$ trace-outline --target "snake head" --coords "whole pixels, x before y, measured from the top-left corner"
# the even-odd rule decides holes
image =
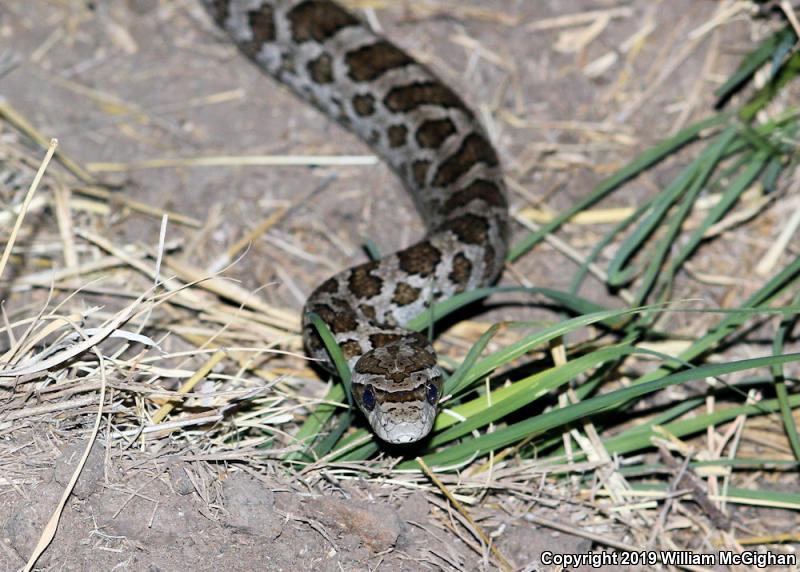
[[[412,443],[425,437],[432,429],[443,384],[441,371],[436,364],[436,355],[431,345],[422,335],[410,334],[388,344],[368,351],[354,365],[352,383],[354,396],[359,407],[367,418],[374,432],[386,442],[395,444]]]

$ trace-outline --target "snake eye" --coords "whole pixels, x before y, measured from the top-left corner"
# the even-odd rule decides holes
[[[438,401],[438,390],[435,385],[428,383],[426,389],[426,398],[428,403],[435,406]]]
[[[362,403],[364,407],[367,411],[372,411],[376,403],[374,390],[372,385],[367,385],[363,393],[362,398]]]

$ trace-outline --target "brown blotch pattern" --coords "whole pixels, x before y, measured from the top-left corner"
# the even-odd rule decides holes
[[[300,42],[311,40],[322,42],[333,36],[341,29],[358,24],[358,20],[344,9],[331,2],[316,0],[311,0],[297,5],[288,12],[287,16],[291,24],[292,35],[295,41]]]
[[[448,137],[456,132],[456,128],[451,119],[447,118],[439,119],[425,121],[417,130],[416,135],[416,139],[420,146],[424,148],[438,148]]]
[[[354,369],[355,372],[363,374],[367,374],[384,375],[386,372],[382,361],[369,353],[359,358],[359,359],[356,363]]]
[[[333,62],[330,54],[324,53],[316,59],[308,63],[308,69],[311,77],[315,83],[322,84],[332,83],[334,79],[333,74]]]
[[[431,81],[396,87],[390,90],[384,98],[384,104],[391,110],[397,112],[408,112],[426,104],[434,105],[442,107],[460,108],[469,113],[464,105],[457,95],[448,88],[440,83]]]
[[[375,111],[375,98],[369,94],[360,94],[353,97],[352,102],[355,112],[360,116],[364,117],[372,115]]]
[[[339,286],[339,281],[335,278],[330,278],[317,287],[316,292],[321,293],[334,294],[338,292]]]
[[[360,298],[370,298],[380,293],[383,282],[382,279],[371,274],[371,271],[379,266],[378,260],[360,265],[352,269],[351,274],[348,281],[349,289],[354,295]]]
[[[387,133],[388,143],[391,148],[397,148],[405,145],[408,133],[408,129],[403,125],[393,125],[388,128]]]
[[[369,338],[371,344],[373,348],[382,347],[399,340],[404,336],[400,334],[384,333],[376,333],[370,335]]]
[[[453,259],[453,264],[452,269],[448,277],[451,281],[457,284],[462,288],[465,287],[468,282],[472,272],[473,266],[470,260],[462,253],[457,253]]]
[[[397,384],[405,383],[410,374],[424,368],[415,364],[413,368],[389,371],[382,360],[373,356],[366,356],[359,359],[356,365],[355,369],[358,373],[379,375]],[[388,392],[376,387],[373,389],[380,395],[379,400],[383,402],[423,401],[424,397],[424,386],[407,391],[402,391]]]
[[[501,208],[505,208],[507,205],[506,200],[502,192],[495,183],[485,180],[479,178],[463,189],[459,190],[450,196],[445,204],[444,209],[449,212],[461,207],[465,206],[475,200],[481,200],[489,205]]]
[[[348,340],[339,344],[342,351],[346,359],[350,359],[351,358],[359,355],[363,352],[360,343],[356,340]]]
[[[335,307],[325,304],[319,304],[312,307],[311,311],[316,312],[329,327],[334,334],[349,332],[357,329],[357,317],[355,313],[348,303],[343,300],[337,299],[334,301]]]
[[[467,171],[475,164],[481,162],[491,166],[499,164],[495,151],[483,135],[474,132],[465,137],[459,149],[449,157],[443,161],[434,179],[434,186],[445,186],[450,184]]]
[[[264,5],[258,10],[248,12],[248,22],[252,32],[252,36],[251,40],[242,43],[242,50],[251,57],[257,55],[264,43],[274,41],[276,36],[275,33],[274,14],[272,9],[269,5]]]
[[[405,383],[409,375],[433,367],[436,363],[435,354],[424,336],[418,333],[403,335],[388,333],[376,333],[369,337],[375,351],[367,353],[358,360],[354,369],[359,373],[379,375],[397,383]],[[390,349],[382,349],[391,344],[399,344],[416,349],[413,358],[406,356],[402,359],[398,359],[394,351]],[[399,393],[391,393],[392,399]],[[375,391],[381,391],[376,386]]]
[[[389,70],[407,65],[414,62],[409,56],[386,40],[380,40],[373,44],[365,46],[347,53],[344,60],[349,69],[348,75],[355,81],[361,82],[375,80]]]
[[[441,260],[441,252],[428,242],[420,242],[406,249],[402,250],[397,253],[399,265],[400,269],[408,273],[415,274],[425,277],[433,273]]]
[[[382,361],[369,356],[370,357],[360,359],[356,367],[357,373],[371,373],[380,376],[396,383],[403,383],[411,372],[399,371],[387,371]],[[399,401],[403,401],[402,395],[411,392],[399,391],[389,393],[376,386],[375,393],[381,394],[380,401],[385,402],[390,401],[393,403]],[[408,401],[419,401],[418,397],[413,397]]]
[[[409,332],[405,337],[405,343],[410,346],[419,349],[430,349],[430,343],[426,335],[418,332]]]
[[[377,317],[375,307],[367,304],[362,304],[359,306],[359,310],[369,321],[375,321]]]
[[[436,356],[426,335],[416,332],[406,336],[405,339],[406,344],[419,350],[426,350],[418,356],[420,360],[418,363],[421,368],[431,367],[436,364]]]
[[[412,174],[414,181],[418,187],[424,187],[426,181],[428,170],[430,166],[430,161],[424,160],[417,160],[412,165]]]
[[[421,290],[400,281],[397,285],[392,297],[392,302],[400,306],[404,306],[415,302],[419,297]]]
[[[458,217],[448,220],[439,227],[439,230],[450,230],[457,236],[460,241],[470,244],[482,244],[487,242],[488,234],[488,224],[485,218],[472,214],[465,214]]]

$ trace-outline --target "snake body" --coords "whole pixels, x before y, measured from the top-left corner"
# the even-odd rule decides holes
[[[461,98],[432,72],[389,41],[369,29],[357,17],[333,2],[318,0],[203,0],[215,20],[260,68],[364,140],[389,164],[406,185],[428,229],[424,238],[403,250],[340,272],[317,287],[308,298],[303,313],[304,340],[308,353],[332,370],[332,362],[308,316],[313,311],[330,327],[351,369],[353,395],[377,436],[390,443],[410,443],[425,437],[432,428],[443,384],[434,349],[426,337],[402,327],[436,301],[494,282],[500,274],[508,246],[509,216],[499,159],[483,127]]]

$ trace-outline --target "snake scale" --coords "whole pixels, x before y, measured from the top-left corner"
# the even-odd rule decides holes
[[[308,298],[302,315],[306,351],[330,370],[334,367],[308,316],[313,311],[330,327],[351,369],[353,395],[377,436],[390,443],[410,443],[424,438],[432,428],[443,383],[435,352],[426,336],[404,329],[403,325],[437,301],[497,280],[508,248],[509,214],[499,158],[481,124],[461,98],[432,72],[336,3],[320,0],[203,0],[212,17],[257,66],[358,136],[374,149],[402,179],[425,223],[428,232],[419,242],[383,258],[346,269],[321,284]]]

